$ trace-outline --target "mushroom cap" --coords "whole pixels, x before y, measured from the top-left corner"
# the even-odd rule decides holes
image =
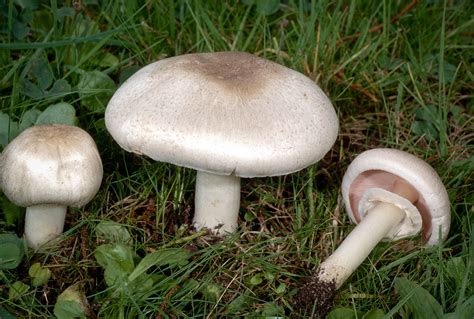
[[[435,245],[446,239],[449,231],[450,223],[450,205],[447,192],[440,178],[434,169],[424,161],[411,154],[395,149],[382,148],[366,151],[357,156],[349,166],[343,178],[342,187],[342,193],[347,213],[354,223],[360,222],[366,212],[370,208],[374,201],[389,201],[406,211],[407,217],[397,230],[398,234],[391,234],[389,238],[396,239],[416,234],[411,231],[418,229],[417,221],[420,217],[416,217],[416,209],[421,217],[423,239],[426,245]],[[413,204],[403,198],[391,192],[395,182],[400,179],[412,186],[418,193],[418,198]]]
[[[54,204],[78,207],[85,205],[96,195],[101,183],[103,174],[102,163],[95,142],[88,133],[78,127],[65,125],[41,125],[28,128],[7,145],[2,155],[2,163],[0,167],[0,184],[3,188],[3,192],[11,201],[20,206],[26,207],[43,204]]]
[[[116,92],[108,104],[105,114],[106,127],[118,144],[127,151],[146,155],[156,160],[221,175],[234,174],[241,177],[274,176],[295,172],[320,160],[330,149],[335,141],[338,131],[338,119],[332,104],[323,92],[311,79],[282,65],[242,52],[220,52],[216,53],[191,54],[164,59],[144,67],[125,82]]]

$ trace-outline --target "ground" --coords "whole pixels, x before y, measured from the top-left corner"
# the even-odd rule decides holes
[[[104,166],[104,180],[97,196],[83,208],[69,208],[64,235],[45,248],[16,255],[17,266],[8,268],[8,262],[0,262],[0,316],[37,317],[84,315],[93,318],[266,317],[275,316],[298,317],[295,299],[299,291],[323,261],[354,227],[346,216],[340,194],[340,181],[349,162],[362,151],[377,147],[391,147],[407,151],[427,161],[437,171],[446,186],[451,203],[452,225],[447,241],[440,246],[425,249],[417,238],[381,244],[336,293],[330,318],[369,317],[441,317],[443,313],[453,313],[455,318],[472,318],[474,249],[473,228],[473,91],[472,4],[468,1],[243,1],[81,1],[11,0],[0,4],[0,150],[28,125],[59,122],[75,124],[89,132],[97,143]],[[136,70],[154,61],[185,53],[242,50],[293,68],[314,80],[333,102],[341,124],[336,144],[319,163],[287,176],[243,179],[238,232],[223,239],[191,229],[195,172],[123,151],[108,134],[103,119],[107,102],[118,86]],[[23,236],[23,211],[0,196],[0,232]],[[0,248],[21,252],[21,241],[1,239]]]

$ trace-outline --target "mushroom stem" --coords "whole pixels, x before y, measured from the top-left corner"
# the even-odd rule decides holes
[[[345,239],[332,255],[325,260],[320,266],[317,275],[320,281],[333,282],[337,290],[355,270],[368,256],[375,246],[397,225],[404,219],[406,215],[404,211],[393,204],[381,202],[372,208],[367,215]]]
[[[193,222],[196,229],[207,228],[218,234],[222,234],[228,232],[233,232],[237,227],[238,215],[240,204],[240,178],[234,175],[225,176],[212,174],[197,170],[195,200],[195,212]]]
[[[35,249],[53,239],[61,234],[63,230],[67,208],[67,206],[56,205],[52,204],[45,204],[32,206],[26,208],[25,225],[25,232],[24,232],[28,246]]]
[[[326,314],[332,306],[336,291],[365,259],[380,240],[386,236],[390,231],[394,227],[404,219],[406,215],[404,211],[396,206],[388,203],[381,202],[375,206],[368,212],[366,216],[345,239],[332,255],[323,262],[307,284],[299,291],[296,301],[296,306],[304,312],[317,314],[317,318],[324,318]]]
[[[368,256],[375,246],[385,237],[398,225],[403,221],[406,216],[405,211],[392,203],[384,202],[380,202],[368,211],[366,216],[346,238],[331,256],[320,265],[318,275],[319,279],[328,282],[334,282],[337,290],[355,270]],[[416,202],[419,197],[418,192],[408,183],[401,179],[394,181],[391,192],[400,196],[408,200],[412,203]]]
[[[391,203],[381,201],[370,209],[362,220],[343,241],[333,254],[321,263],[316,273],[311,279],[299,292],[297,300],[297,306],[305,311],[310,311],[315,307],[319,317],[323,317],[331,307],[336,291],[355,270],[368,256],[373,249],[381,240],[392,232],[407,216],[404,210]],[[391,188],[391,192],[403,197],[413,203],[417,201],[419,196],[418,192],[408,183],[400,179],[395,181]]]

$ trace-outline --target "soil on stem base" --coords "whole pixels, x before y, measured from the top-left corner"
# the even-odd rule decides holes
[[[316,318],[324,318],[328,311],[332,308],[334,299],[335,298],[336,288],[335,281],[324,281],[319,278],[319,270],[314,277],[313,275],[309,282],[299,290],[299,292],[296,298],[295,306],[300,310],[300,312],[306,315],[316,315]]]

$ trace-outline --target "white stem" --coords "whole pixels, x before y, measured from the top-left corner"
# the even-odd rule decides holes
[[[320,280],[327,282],[335,282],[336,289],[340,287],[345,281],[367,257],[380,240],[388,234],[392,228],[399,224],[406,216],[403,210],[394,205],[387,203],[379,203],[367,213],[365,217],[346,238],[333,254],[320,265],[320,270],[318,274]]]
[[[68,206],[63,206],[46,204],[44,205],[38,205],[27,207],[25,219],[25,235],[28,246],[35,249],[60,235],[63,231],[67,207]]]
[[[197,171],[195,198],[195,212],[193,222],[196,229],[207,228],[219,234],[223,234],[227,232],[233,232],[237,227],[238,216],[240,204],[240,178],[233,175],[227,176],[218,175]]]

